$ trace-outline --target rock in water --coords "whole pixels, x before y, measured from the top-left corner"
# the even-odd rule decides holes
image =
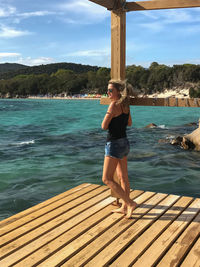
[[[200,124],[199,122],[199,127],[191,133],[184,136],[183,137],[179,136],[175,139],[173,139],[170,143],[173,145],[179,145],[185,149],[192,149],[198,151],[200,151]]]
[[[191,149],[195,149],[195,144],[185,137],[183,137],[183,142],[182,140],[181,145],[184,149],[188,150]]]
[[[195,126],[199,125],[195,122],[191,122],[191,123],[186,124],[183,126]]]
[[[157,127],[157,125],[153,123],[148,124],[150,125],[145,126],[145,128],[153,128]]]
[[[160,139],[159,138],[158,143],[169,143],[169,140],[165,139]]]
[[[194,146],[194,149],[200,151],[200,124],[199,122],[199,127],[191,133],[187,135],[186,134],[183,138],[183,144],[187,147],[189,143],[189,145],[190,147],[192,142]]]
[[[181,145],[182,140],[183,142],[183,137],[181,136],[176,137],[175,139],[171,140],[170,144],[171,143],[173,145]]]

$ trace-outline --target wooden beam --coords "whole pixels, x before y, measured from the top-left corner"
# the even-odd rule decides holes
[[[111,11],[111,79],[124,80],[125,80],[125,76],[126,56],[126,13],[122,8],[120,9]],[[115,170],[114,178],[113,176],[114,181],[118,183],[119,184],[121,184],[120,179]],[[123,1],[115,1],[119,8],[119,4],[121,4],[121,6],[126,3],[126,0],[121,0]],[[111,196],[118,198],[112,190],[111,191]]]
[[[155,106],[182,107],[200,107],[200,98],[176,98],[172,97],[170,98],[131,98],[131,105],[140,106]],[[104,105],[109,105],[110,103],[110,99],[108,98],[101,98],[100,103]]]
[[[145,1],[131,2],[127,2],[125,7],[127,11],[131,11],[148,10],[167,9],[181,8],[185,8],[200,7],[200,0],[161,0],[163,1],[157,0],[154,1]]]
[[[104,7],[105,7],[110,10],[113,9],[114,5],[115,7],[115,2],[117,1],[113,0],[88,0],[90,1],[100,5]]]
[[[118,11],[111,11],[111,77],[112,79],[125,80],[125,75],[126,55],[126,12],[125,12],[121,10],[116,10]]]

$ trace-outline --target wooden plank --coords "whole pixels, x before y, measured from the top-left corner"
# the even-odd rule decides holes
[[[95,257],[88,262],[88,263],[84,265],[88,267],[91,266],[108,266],[112,260],[113,259],[127,247],[129,243],[134,241],[133,240],[137,238],[138,235],[142,234],[145,230],[148,227],[172,205],[176,202],[179,197],[180,196],[170,195],[162,201],[154,208],[145,215],[137,222],[128,229],[111,243],[107,246]]]
[[[145,1],[131,2],[127,2],[125,7],[127,11],[132,11],[149,10],[166,9],[183,8],[200,7],[200,0],[166,0],[158,1],[154,0],[156,1]]]
[[[65,197],[76,192],[81,190],[86,187],[91,186],[91,184],[87,183],[79,185],[78,186],[71,189],[47,200],[30,208],[18,213],[17,214],[10,217],[1,221],[0,223],[0,227],[4,227],[4,226],[17,220],[22,217],[27,215],[48,205]]]
[[[156,103],[157,105],[157,100],[154,98],[131,98],[130,100],[130,104],[132,105],[149,106],[155,106]],[[108,98],[104,97],[100,99],[100,104],[105,105],[109,105],[111,102],[112,101]],[[164,98],[160,98],[159,101],[160,105],[163,106],[164,106],[165,100]]]
[[[130,104],[133,105],[151,106],[165,106],[165,99],[163,98],[156,98],[158,99],[154,98],[132,98]]]
[[[99,189],[92,191],[94,195],[92,199],[90,193],[89,199],[83,203],[71,209],[66,208],[67,212],[63,213],[63,212],[59,215],[55,217],[54,215],[51,220],[47,220],[44,224],[36,224],[34,228],[32,228],[32,221],[31,223],[21,227],[22,235],[18,228],[17,231],[13,231],[13,235],[8,234],[1,238],[1,243],[3,247],[0,248],[0,254],[2,257],[7,255],[25,245],[33,240],[55,228],[60,226],[69,220],[70,222],[70,228],[79,223],[80,221],[73,219],[80,214],[79,220],[84,220],[91,212],[90,208],[94,206],[97,203],[110,196],[109,190],[102,187],[101,190]]]
[[[132,225],[162,200],[168,195],[164,194],[156,194],[148,200],[142,205],[134,210],[133,214],[133,218],[130,220],[123,218],[116,224],[108,229],[108,230],[98,237],[92,242],[87,245],[86,247],[82,248],[80,252],[76,253],[73,257],[64,258],[67,260],[62,266],[85,266],[88,261],[96,255],[103,249],[109,245],[114,239],[126,231]],[[68,252],[68,248],[67,248],[63,251],[63,255]],[[142,195],[145,196],[146,192]],[[138,198],[137,200],[137,204],[138,202]]]
[[[200,238],[199,238],[193,247],[190,252],[185,259],[181,265],[181,267],[186,267],[190,266],[195,267],[199,267],[200,265]]]
[[[99,211],[95,209],[96,214],[93,209],[93,214],[88,218],[77,225],[71,229],[67,231],[67,226],[63,224],[61,231],[55,230],[55,229],[47,234],[30,243],[24,249],[24,247],[7,257],[2,263],[9,265],[13,264],[27,256],[24,260],[22,260],[17,264],[15,264],[16,267],[37,265],[41,261],[48,257],[77,238],[82,234],[89,230],[97,224],[101,222],[108,217],[112,215],[113,206],[109,204],[114,200],[110,197],[103,201],[101,203],[105,202],[105,207]],[[134,199],[144,192],[139,190],[135,190],[131,193],[131,197]],[[102,227],[99,231],[105,231]],[[110,199],[110,202],[107,200]],[[92,238],[92,236],[89,237]]]
[[[46,219],[47,219],[49,214],[46,213],[49,213],[56,209],[57,209],[62,206],[65,205],[71,201],[75,200],[76,199],[79,203],[80,199],[77,198],[81,198],[81,201],[84,194],[89,193],[89,192],[101,186],[99,185],[91,185],[91,186],[83,188],[81,191],[74,192],[74,194],[71,194],[44,207],[38,210],[34,211],[26,216],[23,217],[14,222],[7,225],[0,229],[0,236],[7,234],[13,230],[26,224],[27,223],[39,218],[40,217],[45,216],[45,220]],[[45,215],[47,214],[47,218]]]
[[[190,249],[192,245],[196,240],[200,233],[200,213],[191,223],[188,227],[169,250],[162,259],[157,266],[161,267],[172,266],[179,266],[187,252],[189,252]],[[190,264],[190,266],[194,266],[191,263]]]
[[[131,98],[130,101],[130,105],[141,106],[160,106],[179,107],[200,107],[200,98],[193,99],[185,98],[176,98],[170,97],[172,98]],[[100,99],[100,104],[107,105],[108,105],[112,102],[111,101],[109,98],[106,98],[104,97]]]
[[[104,7],[105,7],[110,10],[111,8],[112,10],[115,5],[115,0],[88,0],[90,1],[100,5]]]
[[[125,75],[126,55],[126,13],[121,10],[119,11],[112,11],[111,14],[111,78],[114,79],[121,80],[125,80]]]
[[[175,242],[177,238],[186,228],[200,210],[200,199],[195,199],[185,211],[170,225],[162,235],[160,235],[158,239],[154,241],[154,242],[132,266],[139,266],[137,267],[145,266],[149,266],[156,265],[156,264],[162,257],[168,248]]]
[[[75,226],[80,232],[79,226],[81,222],[82,222],[90,216],[95,214],[100,210],[111,203],[114,199],[112,197],[108,197],[95,205],[95,206],[80,214],[58,227],[49,231],[42,236],[40,236],[35,240],[33,240],[24,247],[21,248],[4,259],[2,262],[8,264],[15,262],[15,266],[32,266],[30,262],[35,262],[37,263],[46,257],[50,256],[54,251],[56,251],[56,247],[59,247],[66,243],[70,242],[74,240],[74,236],[69,235],[72,234],[76,234],[73,230]],[[71,240],[66,239],[69,236]],[[24,259],[23,261],[23,257],[27,257]],[[19,264],[16,264],[19,260]],[[41,254],[38,254],[38,250],[39,252]],[[90,228],[90,225],[87,226]],[[22,253],[20,256],[20,252]]]
[[[183,211],[191,202],[194,199],[190,197],[182,197],[170,208],[155,222],[140,236],[118,257],[117,258],[113,263],[108,266],[116,267],[119,266],[121,267],[130,266],[137,257],[142,254],[142,252],[148,248],[157,238]],[[148,219],[148,217],[145,219],[149,220],[151,219],[150,215]],[[167,266],[171,266],[169,265],[164,265]],[[152,210],[151,213],[153,213]]]
[[[75,207],[76,207],[91,198],[107,190],[107,187],[99,187],[85,195],[82,196],[82,197],[64,205],[59,207],[60,208],[55,209],[48,213],[32,221],[15,229],[12,231],[7,233],[1,237],[0,246],[1,247],[7,243],[8,243],[18,237],[42,225],[48,221],[49,221],[59,216]]]
[[[104,222],[106,221],[102,221],[102,224],[97,225],[92,228],[83,235],[82,235],[78,238],[66,246],[64,247],[51,257],[41,263],[41,266],[48,266],[51,264],[54,266],[61,263],[67,259],[74,259],[73,255],[78,255],[78,262],[76,262],[75,266],[80,266],[82,261],[81,260],[80,256],[84,250],[84,247],[89,244],[96,244],[96,240],[98,239],[99,241],[99,236],[105,236],[105,229],[107,231],[106,232],[111,231],[113,236],[113,234],[116,234],[110,230],[119,227],[117,226],[122,224],[122,223],[120,223],[123,219],[122,220],[123,215],[121,214],[113,213],[109,219],[110,221]],[[136,201],[140,204],[150,197],[156,193],[150,192],[146,192],[134,200]],[[70,260],[70,266],[74,266]],[[126,227],[126,223],[123,223],[123,226],[124,227]],[[80,252],[81,254],[77,253]],[[106,241],[105,239],[104,242]]]

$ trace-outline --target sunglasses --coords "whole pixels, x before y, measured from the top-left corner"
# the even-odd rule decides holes
[[[108,89],[107,91],[110,93],[114,92],[113,91],[113,89]]]

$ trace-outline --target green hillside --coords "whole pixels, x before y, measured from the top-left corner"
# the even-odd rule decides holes
[[[18,71],[25,68],[28,68],[28,66],[20,64],[14,63],[4,63],[0,64],[0,75],[2,75],[4,73],[9,72]]]
[[[60,69],[65,69],[70,70],[77,74],[81,73],[85,73],[89,71],[97,71],[99,68],[96,66],[92,66],[79,64],[71,63],[56,63],[44,65],[34,66],[30,67],[18,64],[12,64],[7,63],[3,64],[0,64],[0,79],[9,79],[14,77],[18,75],[28,75],[32,74],[36,75],[43,74],[47,74],[49,75],[56,72]],[[8,64],[10,67],[10,69],[8,69]]]

